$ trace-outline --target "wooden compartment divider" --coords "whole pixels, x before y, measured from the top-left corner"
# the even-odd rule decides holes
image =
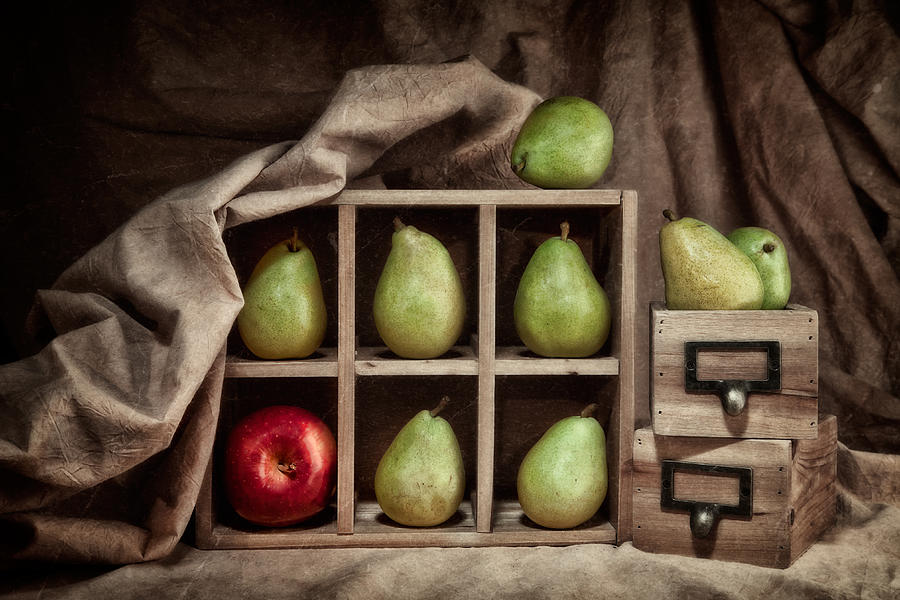
[[[292,378],[336,378],[338,469],[335,506],[324,517],[289,528],[267,529],[244,522],[231,511],[221,492],[220,473],[215,453],[205,476],[196,509],[196,544],[202,548],[265,548],[269,547],[562,545],[580,543],[620,543],[631,538],[631,462],[634,427],[634,343],[637,194],[629,190],[347,190],[317,207],[337,207],[337,347],[323,347],[312,359],[265,361],[230,354],[226,361],[225,381],[272,377],[288,384]],[[445,356],[430,360],[402,360],[383,347],[361,345],[357,311],[359,214],[361,210],[387,208],[420,211],[443,209],[477,211],[477,273],[471,280],[477,287],[477,319],[473,331]],[[359,498],[355,458],[357,444],[367,442],[356,429],[358,410],[375,410],[355,398],[360,377],[425,379],[446,377],[472,381],[476,397],[474,484],[453,523],[425,529],[398,526],[387,519],[373,500]],[[591,522],[570,530],[549,530],[533,524],[524,516],[514,496],[498,496],[497,469],[504,468],[508,490],[511,464],[497,465],[497,431],[508,425],[498,421],[497,378],[523,377],[539,378],[572,378],[590,398],[604,394],[610,483],[606,502]],[[497,322],[512,315],[498,315],[498,211],[518,211],[527,218],[542,211],[553,215],[566,210],[587,212],[596,223],[590,246],[604,257],[593,268],[610,298],[613,314],[610,339],[597,356],[580,359],[544,359],[497,337]],[[221,417],[217,443],[226,432]],[[412,416],[412,412],[396,423],[398,427]]]

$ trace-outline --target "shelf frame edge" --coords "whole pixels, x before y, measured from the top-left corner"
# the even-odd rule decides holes
[[[338,429],[337,514],[337,534],[352,534],[355,516],[355,357],[356,352],[355,325],[355,259],[356,207],[352,205],[340,205],[338,209]]]

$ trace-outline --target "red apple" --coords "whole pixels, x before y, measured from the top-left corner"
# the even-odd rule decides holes
[[[285,526],[299,523],[322,511],[329,503],[335,489],[336,469],[336,444],[333,434],[319,417],[301,407],[277,405],[260,409],[242,419],[230,433],[225,452],[224,476],[227,498],[237,513],[248,521],[265,526]]]

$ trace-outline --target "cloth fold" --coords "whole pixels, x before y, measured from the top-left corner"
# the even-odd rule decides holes
[[[157,559],[173,549],[188,523],[212,449],[222,383],[225,344],[243,297],[221,235],[225,228],[303,207],[336,195],[394,144],[415,132],[459,114],[476,130],[479,149],[507,145],[538,97],[528,89],[503,81],[473,57],[442,64],[377,66],[349,72],[322,117],[302,140],[271,145],[244,157],[209,178],[177,188],[144,208],[64,272],[51,289],[38,292],[37,305],[58,336],[43,350],[32,357],[0,367],[0,525],[15,524],[15,539],[7,542],[16,558],[115,563]],[[472,141],[461,153],[477,152]]]

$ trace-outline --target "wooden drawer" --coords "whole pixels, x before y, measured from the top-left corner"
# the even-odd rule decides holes
[[[822,416],[816,439],[795,440],[724,439],[662,436],[647,428],[635,432],[633,456],[634,516],[633,542],[635,547],[646,551],[741,562],[770,567],[786,568],[804,552],[835,521],[837,428],[835,416]],[[721,514],[704,537],[703,525],[706,516],[715,515],[716,509],[703,504],[722,503]]]
[[[630,469],[633,432],[636,192],[607,190],[500,191],[348,190],[327,202],[226,231],[226,243],[240,281],[245,281],[259,256],[295,224],[316,257],[329,313],[329,329],[322,349],[309,360],[263,361],[251,357],[234,334],[230,340],[216,446],[196,507],[196,541],[201,548],[259,548],[280,547],[560,545],[579,543],[617,543],[631,538],[631,496]],[[315,519],[295,527],[273,529],[254,526],[237,516],[224,498],[220,470],[223,441],[239,417],[267,404],[298,404],[320,415],[336,434],[338,446],[338,478],[335,504]],[[373,291],[390,246],[393,216],[434,235],[448,248],[460,274],[467,301],[467,316],[460,344],[443,356],[432,360],[400,360],[381,345],[371,317]],[[572,222],[572,234],[610,298],[613,314],[610,338],[597,355],[582,359],[544,359],[529,353],[516,338],[511,307],[521,272],[538,243],[557,233],[560,221]],[[528,449],[555,420],[578,413],[589,402],[598,402],[608,443],[609,489],[605,503],[591,521],[572,530],[553,531],[534,525],[523,514],[516,499],[515,482],[518,466]],[[396,432],[419,410],[433,407],[444,393],[452,399],[444,414],[455,430],[465,459],[467,494],[457,515],[441,526],[420,529],[396,525],[383,514],[373,495],[374,468]]]
[[[797,439],[811,439],[817,436],[818,412],[818,317],[816,311],[799,305],[789,305],[785,310],[721,311],[667,310],[663,303],[652,303],[651,308],[651,411],[653,432],[663,435],[710,437]],[[731,381],[739,386],[748,381],[763,382],[777,383],[776,389],[766,389],[766,383],[754,383],[742,410],[736,414],[726,412],[721,392]]]

